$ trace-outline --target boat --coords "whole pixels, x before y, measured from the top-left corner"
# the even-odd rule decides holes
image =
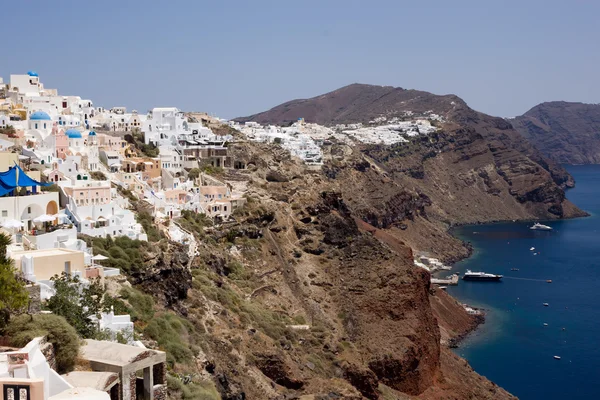
[[[549,303],[543,303],[543,306],[547,306],[545,307],[549,306]]]
[[[554,359],[560,360],[562,358],[560,356],[556,356],[555,354]]]
[[[532,230],[545,230],[547,231],[552,230],[552,227],[538,223],[534,223],[534,225],[529,228]]]
[[[548,326],[548,323],[543,323],[543,326]]]
[[[545,282],[549,283],[552,283],[552,280],[548,280]]]
[[[463,280],[482,281],[499,281],[501,280],[503,276],[501,275],[491,274],[483,272],[473,272],[469,270],[467,270],[463,276]]]
[[[519,271],[519,269],[517,268],[511,268],[511,271]]]
[[[535,249],[535,247],[531,247],[530,250],[530,251],[534,251]]]

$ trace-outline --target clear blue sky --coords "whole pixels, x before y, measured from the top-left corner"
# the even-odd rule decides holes
[[[78,1],[5,1],[0,6],[3,42],[0,46],[0,76],[7,80],[10,74],[36,70],[47,88],[59,88],[59,93],[91,98],[97,105],[110,106],[122,105],[143,111],[156,106],[176,106],[187,111],[206,111],[227,118],[260,112],[287,100],[315,96],[354,82],[388,85],[425,90],[440,94],[456,93],[475,109],[499,116],[519,115],[540,102],[554,100],[600,103],[600,20],[600,1],[495,1],[491,0],[419,1],[288,0],[206,1]]]

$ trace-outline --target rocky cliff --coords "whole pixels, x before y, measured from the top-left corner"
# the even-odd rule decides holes
[[[538,148],[544,155],[558,163],[569,164],[593,164],[600,163],[600,105],[568,102],[545,102],[534,107],[523,115],[510,120],[511,124],[528,140]]]
[[[432,201],[412,190],[392,183],[386,172],[375,167],[362,171],[367,160],[362,153],[346,148],[337,149],[347,153],[324,171],[310,170],[277,147],[247,143],[231,145],[232,155],[244,160],[249,170],[228,172],[223,178],[247,182],[250,202],[244,211],[236,213],[236,223],[196,232],[202,239],[192,267],[192,286],[173,308],[205,330],[202,348],[196,356],[197,373],[215,380],[223,399],[318,399],[333,398],[356,399],[428,399],[451,398],[507,399],[510,395],[473,371],[465,362],[452,354],[444,343],[472,328],[476,322],[454,300],[430,287],[428,271],[414,266],[412,249],[395,233],[416,232],[437,237],[449,254],[466,253],[461,243],[452,238],[438,222],[427,220]],[[386,194],[388,200],[362,194],[368,190]],[[182,275],[167,274],[161,265],[163,279],[181,279]],[[267,179],[277,170],[278,180]],[[397,224],[412,225],[403,230]],[[170,283],[163,282],[160,287],[170,287]]]
[[[234,214],[235,222],[206,228],[196,222],[186,225],[198,238],[198,256],[193,260],[189,274],[175,254],[148,259],[148,269],[130,277],[130,281],[154,295],[161,305],[183,316],[193,362],[174,362],[171,372],[191,374],[191,383],[212,380],[223,399],[332,399],[509,399],[513,396],[478,374],[447,347],[480,322],[449,296],[429,285],[429,272],[413,265],[413,251],[428,252],[450,262],[468,256],[469,247],[447,233],[452,224],[498,220],[572,217],[583,214],[565,199],[563,188],[571,184],[570,176],[524,141],[508,122],[473,111],[455,96],[434,96],[428,93],[384,88],[370,88],[366,100],[357,94],[351,102],[338,99],[352,121],[404,114],[406,110],[437,113],[445,118],[436,134],[414,136],[406,143],[388,146],[331,142],[323,148],[325,164],[321,170],[308,167],[277,146],[239,141],[229,146],[230,154],[249,168],[223,172],[222,179],[246,184],[248,205]],[[335,112],[300,102],[312,111],[316,122],[340,122]],[[188,398],[184,387],[172,390],[172,398]],[[167,253],[183,253],[174,244]],[[386,107],[368,107],[375,102]]]

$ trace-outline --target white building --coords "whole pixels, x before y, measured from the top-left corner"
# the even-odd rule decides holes
[[[116,341],[120,335],[126,342],[126,344],[133,345],[135,341],[134,338],[134,325],[131,321],[130,315],[114,315],[114,308],[108,313],[102,313],[100,319],[96,318],[96,316],[92,316],[90,319],[97,324],[100,331],[107,332],[110,336],[110,341]]]

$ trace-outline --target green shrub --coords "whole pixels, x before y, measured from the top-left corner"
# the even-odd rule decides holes
[[[154,315],[154,300],[151,295],[146,294],[134,288],[122,288],[120,293],[121,297],[127,301],[131,306],[127,308],[133,321],[140,321],[146,323],[150,322]]]
[[[195,233],[197,236],[202,237],[204,236],[204,227],[212,226],[212,220],[204,214],[197,213],[190,210],[182,210],[181,217],[177,221],[182,227],[190,232]]]
[[[136,215],[137,222],[142,225],[147,235],[150,242],[158,242],[162,237],[161,233],[157,227],[152,216],[148,212],[144,211],[139,211]]]
[[[80,340],[75,329],[61,316],[50,314],[40,314],[31,316],[27,315],[22,315],[11,319],[6,329],[6,335],[9,339],[12,346],[23,347],[30,341],[36,337],[46,336],[48,340],[54,347],[58,373],[65,373],[73,370],[80,346]]]
[[[125,236],[119,236],[113,240],[110,236],[106,238],[92,237],[85,235],[80,235],[80,238],[84,240],[89,247],[93,247],[95,255],[99,254],[108,257],[109,259],[101,262],[102,266],[117,268],[126,274],[136,272],[143,268],[143,254],[149,252],[152,245],[145,241],[133,240]]]
[[[169,393],[169,398],[178,398],[173,394],[177,393],[183,400],[220,400],[221,398],[215,386],[212,382],[208,381],[193,382],[186,385],[179,379],[173,376],[167,375],[167,385]]]
[[[107,180],[107,177],[100,171],[90,171],[89,173],[92,179],[97,180],[103,181]]]
[[[48,186],[42,186],[41,189],[42,192],[59,192],[60,189],[59,189],[58,185],[54,184],[52,184]]]
[[[199,339],[194,327],[190,322],[182,318],[171,312],[166,312],[153,318],[144,329],[144,335],[156,341],[160,347],[164,349],[167,353],[167,362],[172,366],[176,363],[189,363],[193,360],[194,354],[191,348]]]

